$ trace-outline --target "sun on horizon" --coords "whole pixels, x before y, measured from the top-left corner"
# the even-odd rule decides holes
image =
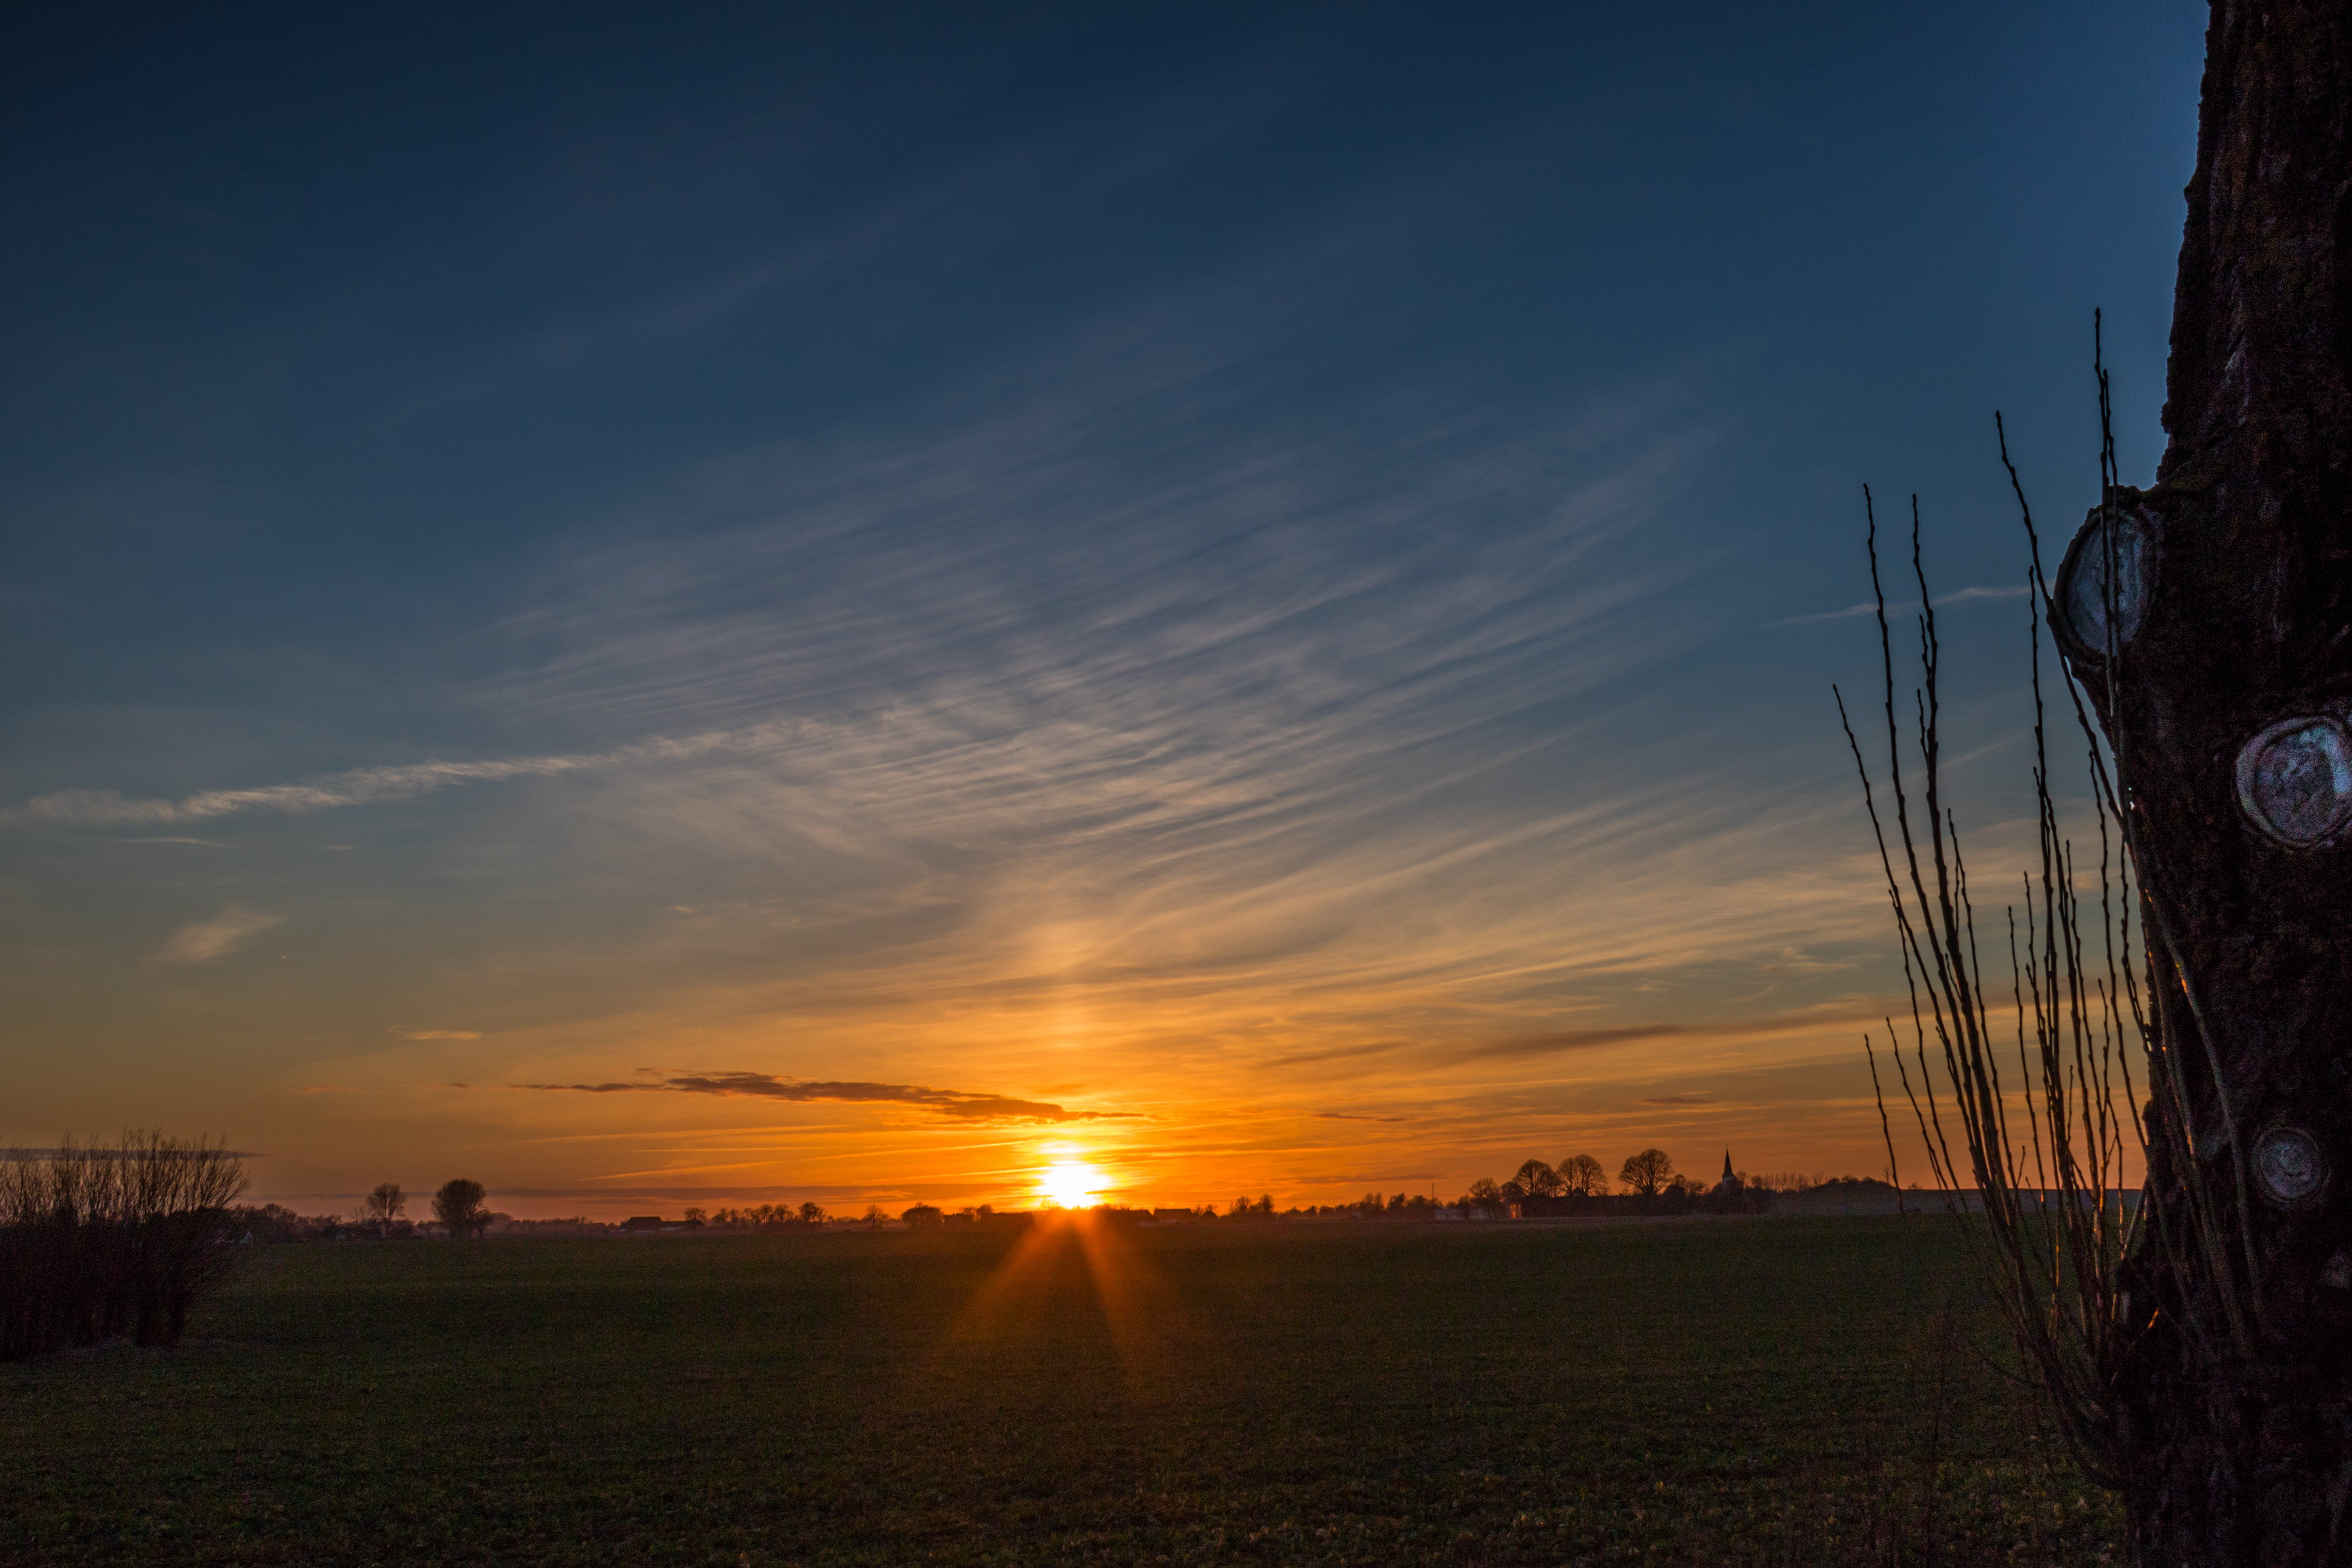
[[[1038,1192],[1055,1206],[1074,1209],[1090,1206],[1106,1183],[1101,1171],[1094,1165],[1075,1158],[1056,1159],[1040,1173]]]

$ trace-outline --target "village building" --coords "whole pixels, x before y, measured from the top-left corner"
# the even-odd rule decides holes
[[[1746,1190],[1745,1184],[1734,1171],[1730,1154],[1727,1148],[1721,1179],[1713,1190],[1714,1194],[1726,1197],[1743,1197]]]

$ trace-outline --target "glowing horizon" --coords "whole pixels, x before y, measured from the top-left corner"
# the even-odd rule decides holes
[[[2122,477],[2152,469],[2203,39],[2199,20],[1927,7],[1711,14],[1370,6],[1338,28],[1314,9],[928,11],[913,24],[761,10],[614,13],[551,56],[530,26],[469,19],[393,30],[326,8],[230,28],[172,13],[128,31],[60,9],[17,84],[18,138],[0,471],[11,524],[0,689],[0,1146],[155,1125],[247,1149],[255,1194],[314,1215],[464,1175],[527,1218],[814,1201],[836,1213],[1035,1203],[1043,1183],[1142,1207],[1461,1193],[1524,1162],[1664,1148],[1684,1170],[1880,1173],[1888,1163],[1861,1038],[1907,1012],[1878,865],[1829,690],[1878,679],[1859,486],[1918,494],[1943,641],[1949,799],[1983,888],[2035,860],[2022,538],[1990,425],[1997,406],[2038,514],[2080,515],[2100,483],[2089,321],[2102,304]],[[1900,1173],[1927,1175],[1898,1100]]]

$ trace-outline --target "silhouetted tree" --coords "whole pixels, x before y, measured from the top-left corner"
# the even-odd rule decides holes
[[[1546,1198],[1556,1195],[1562,1190],[1561,1179],[1553,1167],[1538,1159],[1528,1159],[1519,1167],[1512,1179],[1524,1194],[1530,1197]]]
[[[133,1131],[111,1147],[65,1141],[41,1157],[0,1163],[0,1360],[17,1359],[128,1333],[141,1345],[171,1345],[181,1341],[193,1303],[226,1279],[240,1255],[227,1246],[231,1205],[246,1184],[238,1157],[214,1142],[170,1138],[158,1131]]]
[[[1470,1206],[1495,1217],[1508,1213],[1509,1201],[1496,1183],[1490,1178],[1479,1178],[1472,1183],[1465,1195],[1465,1202]]]
[[[1575,1194],[1599,1195],[1606,1193],[1609,1184],[1604,1167],[1593,1156],[1580,1153],[1561,1162],[1557,1170],[1563,1192]]]
[[[2075,539],[2052,594],[2050,617],[2114,753],[2116,793],[2140,881],[2153,1002],[2147,1224],[2135,1244],[2124,1297],[2136,1335],[2105,1398],[2137,1562],[2300,1564],[2352,1561],[2352,1184],[2332,1179],[2352,1154],[2345,1048],[2352,1035],[2352,11],[2340,0],[2215,0],[2210,10],[2198,143],[2177,280],[2164,423],[2169,440],[2151,489],[2111,484]]]
[[[2121,1491],[2133,1563],[2313,1565],[2352,1563],[2352,1184],[2333,1179],[2352,1154],[2352,9],[2342,0],[2213,0],[2176,291],[2163,421],[2168,443],[2150,489],[2123,485],[2104,438],[2099,498],[2039,599],[2097,735],[2084,750],[2100,839],[2076,846],[2058,828],[2040,711],[2034,722],[2041,863],[2029,881],[2017,1029],[2032,1020],[2024,1131],[1996,1076],[2010,1049],[1982,988],[1966,875],[1938,797],[1934,623],[1923,606],[1917,736],[1897,742],[1892,655],[1885,654],[1889,747],[1911,753],[1925,796],[1916,817],[1894,778],[1895,831],[1880,838],[1919,1016],[1957,1091],[1941,1123],[1931,1080],[1917,1084],[1939,1184],[1974,1185],[2011,1328],[2091,1473]],[[2117,1038],[2145,1044],[2147,1076],[2113,1082],[2105,1053]],[[2140,1204],[2112,1197],[2126,1155],[2146,1154]],[[2145,967],[2098,956],[2136,946]],[[2110,1100],[2152,1094],[2113,1118]]]
[[[823,1224],[826,1217],[825,1212],[821,1205],[813,1201],[804,1201],[800,1206],[798,1212],[800,1219],[803,1223],[814,1226]]]
[[[935,1205],[919,1203],[905,1210],[900,1216],[901,1220],[908,1226],[917,1227],[941,1225],[944,1220],[943,1211]]]
[[[1656,1196],[1674,1173],[1672,1159],[1662,1150],[1649,1147],[1631,1156],[1622,1165],[1619,1179],[1642,1196]]]
[[[432,1199],[433,1213],[450,1236],[458,1238],[478,1235],[488,1226],[489,1218],[486,1205],[487,1191],[480,1183],[467,1178],[454,1178],[442,1184]]]
[[[401,1217],[406,1199],[401,1186],[395,1183],[382,1183],[366,1196],[362,1205],[362,1218],[386,1227]]]
[[[877,1205],[869,1205],[862,1217],[870,1229],[878,1229],[879,1225],[887,1217],[885,1212]]]

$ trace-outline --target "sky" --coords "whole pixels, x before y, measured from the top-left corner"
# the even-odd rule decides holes
[[[706,1204],[1030,1205],[1053,1162],[1091,1163],[1115,1202],[1329,1204],[1373,1190],[1454,1194],[1524,1161],[1664,1147],[1685,1169],[1885,1173],[1862,1037],[1900,998],[1890,921],[1830,687],[1876,693],[1862,486],[1903,526],[1915,493],[1943,621],[1955,809],[1985,866],[2031,835],[2023,540],[1992,437],[1999,409],[2042,531],[2062,544],[2097,489],[2092,311],[2102,309],[2124,478],[2150,476],[2201,53],[2201,7],[2147,1],[2066,5],[496,7],[16,10],[0,65],[0,1145],[154,1125],[246,1150],[257,1196],[345,1212],[375,1183],[480,1179],[505,1213],[613,1216]]]

